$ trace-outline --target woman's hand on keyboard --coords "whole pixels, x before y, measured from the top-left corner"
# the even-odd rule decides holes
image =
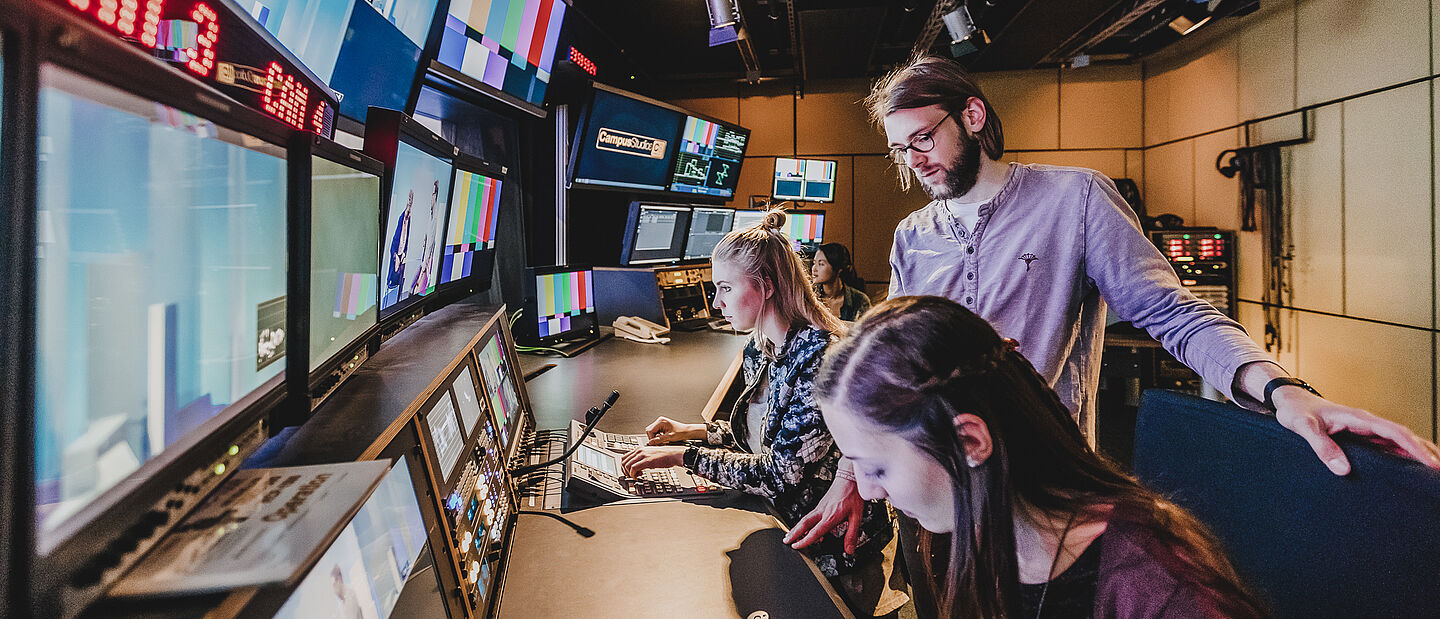
[[[703,440],[706,436],[706,426],[702,424],[693,424],[681,423],[662,416],[646,427],[646,435],[649,440],[649,445],[661,445],[689,440]]]
[[[666,468],[674,466],[682,466],[686,447],[678,446],[640,447],[627,453],[621,459],[622,469],[626,476],[636,479],[643,470],[654,468]]]

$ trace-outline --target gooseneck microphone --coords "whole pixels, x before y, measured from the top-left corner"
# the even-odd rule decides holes
[[[567,450],[560,456],[545,462],[519,467],[511,470],[512,477],[517,477],[531,472],[563,461],[573,454],[590,434],[603,416],[614,404],[620,396],[619,390],[614,390],[599,407],[592,407],[586,414],[586,424],[581,434]]]

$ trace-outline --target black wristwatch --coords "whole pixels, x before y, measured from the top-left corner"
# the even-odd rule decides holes
[[[685,449],[682,459],[683,464],[687,469],[694,470],[697,458],[699,454],[699,449],[694,446],[690,446]]]
[[[1270,380],[1265,386],[1263,392],[1263,400],[1262,405],[1267,409],[1273,412],[1277,409],[1272,398],[1273,392],[1277,389],[1284,386],[1296,386],[1308,391],[1317,396],[1322,397],[1320,393],[1310,385],[1301,379],[1293,377],[1281,377]]]

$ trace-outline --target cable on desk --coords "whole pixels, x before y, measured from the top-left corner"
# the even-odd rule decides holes
[[[519,510],[517,514],[527,514],[545,516],[554,519],[571,528],[578,534],[587,538],[592,537],[596,534],[593,530],[573,523],[566,519],[558,513],[532,510]]]

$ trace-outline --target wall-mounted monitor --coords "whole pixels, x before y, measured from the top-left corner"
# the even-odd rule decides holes
[[[588,268],[568,266],[527,268],[526,287],[526,305],[520,321],[526,325],[526,343],[533,342],[542,346],[571,340],[591,338],[598,334],[598,319],[594,302],[593,271]]]
[[[479,287],[488,287],[495,256],[501,193],[506,187],[501,169],[475,158],[461,155],[454,158],[454,172],[449,211],[445,231],[438,284],[446,284],[475,276]]]
[[[837,165],[836,161],[781,158],[777,158],[775,164],[775,172],[772,197],[776,199],[815,202],[832,202],[834,198],[836,169]]]
[[[668,187],[676,143],[686,116],[684,112],[667,104],[600,84],[595,84],[593,99],[578,125],[571,165],[573,182],[577,185],[624,190],[634,189],[663,191]]]
[[[741,230],[763,222],[767,212],[762,210],[736,210],[733,219],[732,230]]]
[[[329,85],[341,95],[340,106],[341,114],[357,121],[367,122],[367,108],[372,106],[408,111],[413,105],[424,68],[422,64],[438,8],[438,0],[355,0],[331,74]]]
[[[722,122],[687,116],[676,150],[675,161],[669,187],[671,191],[729,198],[733,196],[749,137],[749,129]]]
[[[434,67],[437,71],[461,83],[511,103],[519,103],[535,110],[543,103],[567,6],[563,0],[451,0]]]
[[[684,258],[688,260],[695,259],[709,259],[719,241],[732,229],[733,221],[736,211],[728,208],[695,206],[692,211],[689,229],[686,241]]]
[[[785,229],[796,251],[807,253],[813,253],[823,241],[823,234],[825,215],[823,211],[816,210],[810,211],[788,211]]]
[[[309,345],[308,363],[309,383],[317,380],[333,366],[354,355],[352,347],[376,327],[378,319],[378,279],[383,165],[373,159],[315,137],[312,141],[310,202]]]
[[[37,548],[45,556],[66,539],[75,539],[91,556],[113,526],[144,514],[119,504],[162,472],[175,473],[168,485],[188,474],[178,459],[227,420],[235,420],[255,394],[275,393],[287,361],[287,155],[280,127],[249,111],[217,103],[211,108],[192,83],[145,67],[133,87],[154,89],[153,96],[187,87],[189,112],[137,92],[123,91],[55,65],[40,66],[36,122],[41,158],[35,179],[37,231],[34,310],[35,517]]]
[[[385,163],[386,171],[385,185],[387,200],[380,241],[379,306],[382,321],[414,305],[433,290],[438,283],[443,247],[442,238],[452,185],[452,159],[455,155],[454,147],[409,117],[395,111],[371,108],[365,141],[365,153]]]
[[[622,242],[622,263],[631,265],[668,263],[681,260],[684,255],[686,238],[689,228],[691,210],[689,206],[647,203],[637,201],[630,204],[625,233]]]

